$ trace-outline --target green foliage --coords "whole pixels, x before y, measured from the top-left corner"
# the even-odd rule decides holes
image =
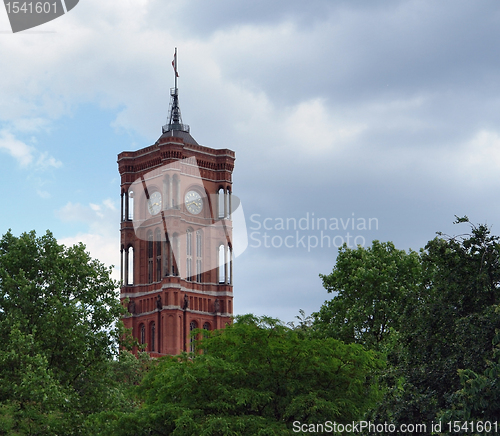
[[[492,347],[499,340],[500,314],[497,307],[500,302],[500,251],[499,238],[491,235],[488,227],[471,225],[467,217],[457,218],[456,223],[468,223],[471,227],[471,234],[452,237],[442,235],[430,241],[420,253],[396,250],[392,244],[375,241],[371,248],[341,249],[333,273],[322,277],[325,289],[336,294],[331,301],[326,302],[315,316],[313,327],[314,334],[362,344],[367,348],[385,352],[389,363],[380,381],[385,389],[384,399],[365,416],[375,422],[391,422],[397,425],[404,423],[430,422],[437,419],[496,419],[500,411],[500,388],[497,381],[500,373],[499,352]]]
[[[43,434],[58,433],[61,429],[61,413],[70,394],[60,385],[49,367],[47,359],[44,355],[36,351],[33,335],[26,335],[21,332],[18,325],[14,325],[11,330],[8,340],[4,345],[0,354],[0,366],[1,370],[0,387],[0,395],[2,399],[0,411],[0,428],[3,432],[11,434],[29,434],[41,432]]]
[[[328,292],[336,294],[331,300],[325,302],[318,313],[313,314],[315,318],[314,328],[320,335],[339,339],[347,343],[359,343],[371,348],[379,349],[381,344],[386,341],[391,332],[398,330],[402,306],[408,293],[414,290],[422,281],[422,272],[421,261],[418,253],[411,251],[407,253],[403,250],[397,250],[391,242],[384,243],[373,241],[372,247],[351,249],[345,245],[340,249],[334,269],[329,275],[320,275]]]
[[[363,419],[396,424],[456,420],[496,420],[500,413],[500,240],[485,226],[471,226],[471,234],[452,238],[441,235],[428,243],[420,253],[397,250],[393,244],[374,241],[370,248],[341,248],[333,273],[321,276],[326,290],[334,295],[310,318],[301,311],[296,324],[285,325],[274,319],[249,315],[237,317],[232,325],[216,332],[195,331],[197,352],[152,360],[146,352],[135,356],[125,351],[117,353],[118,338],[131,346],[134,342],[118,320],[122,311],[109,270],[89,257],[82,245],[69,248],[58,245],[51,233],[37,238],[34,232],[15,237],[9,232],[0,241],[0,434],[17,435],[215,435],[292,435],[293,422],[312,423],[331,421],[346,423]],[[469,223],[466,217],[457,219],[457,223]]]
[[[117,285],[110,277],[110,270],[97,261],[92,260],[82,244],[67,248],[58,244],[50,231],[41,237],[32,232],[16,237],[9,232],[0,239],[0,428],[7,434],[78,434],[85,416],[107,408],[112,403],[106,376],[116,351],[119,332],[118,321],[122,310],[115,290]]]
[[[500,248],[497,237],[491,235],[487,226],[471,226],[471,234],[457,237],[440,237],[428,242],[421,257],[424,281],[408,295],[402,311],[404,321],[399,326],[397,342],[389,355],[390,364],[385,379],[390,388],[384,400],[372,415],[372,419],[387,420],[397,423],[429,422],[444,414],[464,417],[475,415],[477,406],[482,411],[475,416],[491,419],[497,418],[495,383],[488,387],[495,365],[488,361],[493,355],[493,341],[500,324],[500,317],[497,308],[500,298]],[[479,398],[480,394],[492,400],[492,413]],[[469,221],[465,218],[458,219],[457,223]]]
[[[280,435],[292,434],[292,421],[315,422],[330,420],[350,422],[361,417],[366,409],[380,397],[372,373],[384,365],[374,352],[366,351],[357,344],[346,345],[334,339],[314,339],[285,326],[277,320],[247,315],[236,319],[235,324],[213,333],[199,343],[198,353],[161,359],[146,376],[138,392],[144,403],[136,413],[118,416],[113,434],[124,435],[167,434],[178,435]]]
[[[462,369],[457,371],[460,378],[461,388],[451,396],[451,407],[440,414],[438,418],[445,422],[458,420],[463,421],[492,421],[500,416],[500,389],[498,382],[500,375],[500,350],[496,349],[494,353],[496,360],[487,362],[487,367],[480,375],[469,369]]]
[[[105,370],[101,373],[103,385],[108,393],[108,403],[105,408],[95,413],[88,415],[85,421],[82,432],[83,434],[92,435],[107,435],[119,434],[115,430],[115,422],[119,417],[136,410],[140,407],[141,403],[137,398],[135,390],[136,386],[140,384],[144,376],[155,363],[148,353],[141,352],[136,356],[125,350],[121,350],[118,359],[110,360]]]

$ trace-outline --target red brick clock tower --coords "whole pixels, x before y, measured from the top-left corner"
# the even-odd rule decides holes
[[[189,133],[189,126],[182,124],[178,99],[177,70],[174,64],[176,74],[175,87],[171,89],[171,104],[169,122],[162,128],[162,134],[155,144],[134,152],[123,152],[118,155],[118,164],[121,177],[121,301],[127,304],[128,313],[124,318],[125,327],[132,329],[133,336],[153,355],[175,354],[192,349],[191,329],[200,328],[210,330],[222,328],[231,321],[233,310],[232,264],[232,226],[231,217],[232,173],[236,154],[228,149],[215,149],[199,145]]]

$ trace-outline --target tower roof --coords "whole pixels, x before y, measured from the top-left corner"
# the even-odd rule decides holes
[[[167,138],[170,137],[174,137],[182,139],[185,144],[194,145],[199,145],[196,140],[192,137],[190,133],[189,134],[189,126],[187,126],[188,130],[174,129],[169,129],[165,130],[165,126],[164,125],[163,133],[160,137],[157,142],[162,142],[162,140]]]

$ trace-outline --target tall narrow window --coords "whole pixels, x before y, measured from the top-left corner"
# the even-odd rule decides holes
[[[179,178],[176,174],[173,177],[173,189],[172,204],[172,208],[176,209],[180,209],[180,183]]]
[[[200,259],[197,259],[196,262],[196,280],[198,283],[202,283],[202,263]]]
[[[148,264],[148,283],[152,283],[153,281],[153,248],[154,244],[153,239],[153,234],[150,230],[148,233],[147,242]]]
[[[140,342],[141,344],[145,344],[146,342],[146,335],[145,326],[146,325],[142,324],[140,326]]]
[[[170,194],[169,190],[170,182],[170,176],[166,175],[164,179],[163,180],[163,196],[164,200],[163,205],[163,209],[169,209],[171,200],[170,199]]]
[[[196,235],[196,281],[199,283],[203,282],[202,281],[202,232],[201,230],[197,230]]]
[[[162,278],[162,248],[161,233],[160,229],[156,229],[155,233],[156,257],[156,281],[160,281]]]
[[[168,203],[169,207],[167,208],[171,209],[174,208],[174,177],[173,177],[169,179],[169,183],[168,190],[169,188]]]
[[[225,249],[224,245],[221,244],[218,248],[218,280],[220,284],[225,283]]]
[[[125,267],[126,253],[123,245],[121,246],[120,255],[120,281],[122,286],[126,285],[125,279],[126,271]]]
[[[189,228],[186,233],[186,279],[190,281],[192,280],[192,232]]]
[[[172,275],[177,276],[179,275],[178,267],[179,257],[179,239],[177,234],[173,234],[172,245]]]
[[[155,324],[153,321],[151,324],[151,341],[150,339],[151,344],[150,348],[153,353],[155,350],[155,332],[156,334],[155,328]]]
[[[134,284],[134,248],[130,245],[127,250],[127,256],[126,254],[127,262],[127,284],[130,285]]]
[[[122,222],[125,221],[125,195],[127,195],[123,192],[122,191],[121,198],[121,216],[120,218]]]
[[[228,209],[228,204],[229,190],[225,190],[224,193],[224,219],[228,219],[229,214]]]
[[[194,352],[195,338],[192,334],[190,336],[190,351],[193,352]],[[195,321],[191,321],[190,324],[190,332],[191,334],[197,327],[197,323]]]
[[[122,221],[124,221],[128,220],[129,212],[129,195],[128,191],[125,191],[122,195]]]
[[[226,267],[225,265],[226,273],[226,283],[231,284],[232,282],[232,249],[231,245],[228,245],[226,253]]]
[[[224,218],[224,214],[225,198],[224,190],[221,186],[218,191],[218,217],[219,219]]]
[[[127,210],[127,219],[129,220],[133,220],[134,218],[134,193],[133,191],[129,191],[128,193]]]
[[[168,238],[168,235],[165,235],[165,240],[163,244],[164,246],[164,255],[163,253],[164,259],[164,268],[165,276],[166,276],[170,275],[171,271],[171,249],[170,242]]]

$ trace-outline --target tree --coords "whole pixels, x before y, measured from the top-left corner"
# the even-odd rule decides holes
[[[492,358],[494,341],[500,325],[500,317],[497,306],[500,301],[500,248],[497,237],[492,235],[485,225],[471,226],[471,234],[454,237],[439,236],[428,243],[422,256],[424,281],[410,293],[402,310],[404,322],[399,325],[398,344],[389,355],[390,366],[385,380],[391,388],[372,416],[374,420],[387,420],[396,423],[430,422],[447,410],[464,417],[471,416],[481,401],[472,406],[466,397],[472,393],[478,394],[483,388],[485,393],[498,366],[489,362]],[[496,419],[495,407],[492,401],[491,408],[480,406],[481,418]],[[491,398],[498,404],[497,393],[490,392]],[[466,217],[455,222],[469,222]]]
[[[499,354],[493,345],[499,343],[500,319],[500,252],[499,237],[491,235],[490,230],[484,225],[473,226],[465,216],[457,219],[456,223],[468,223],[471,227],[470,234],[451,237],[440,234],[426,245],[419,253],[396,250],[391,243],[374,242],[371,248],[348,249],[345,245],[340,252],[332,274],[322,277],[327,291],[337,293],[331,301],[326,302],[315,316],[313,328],[316,334],[338,338],[348,343],[354,342],[385,353],[388,363],[380,382],[386,391],[384,397],[365,417],[375,422],[390,422],[396,424],[429,423],[439,417],[462,419],[494,419],[498,416],[500,392],[497,388],[498,362]]]
[[[373,371],[382,367],[383,363],[374,352],[364,350],[360,345],[352,344],[346,345],[334,339],[314,339],[302,331],[289,328],[277,320],[246,315],[237,318],[233,324],[215,332],[200,341],[195,354],[160,359],[157,366],[148,373],[139,389],[139,396],[143,402],[142,407],[133,414],[123,414],[117,418],[114,433],[120,435],[170,434],[175,435],[292,435],[293,422],[312,423],[331,421],[346,423],[358,419],[380,397]],[[207,335],[205,331],[197,331],[198,336]]]
[[[391,242],[384,243],[373,241],[372,246],[367,248],[359,246],[354,250],[345,245],[340,249],[335,266],[329,275],[320,275],[327,292],[337,294],[330,300],[325,302],[318,313],[313,314],[315,319],[314,328],[320,335],[335,338],[348,343],[359,343],[371,348],[379,349],[390,333],[398,330],[400,321],[401,309],[407,295],[422,282],[422,268],[419,254],[412,251],[397,250]]]
[[[34,231],[15,238],[9,230],[0,241],[0,425],[9,428],[10,434],[77,434],[84,417],[110,406],[110,397],[103,375],[107,372],[111,360],[116,353],[119,334],[119,320],[122,310],[116,292],[117,284],[110,277],[110,269],[90,257],[82,244],[67,248],[59,244],[50,232],[38,238]]]
[[[500,413],[500,387],[498,383],[500,375],[500,350],[499,346],[500,336],[497,329],[497,334],[494,340],[495,347],[492,353],[491,359],[486,360],[486,369],[481,373],[477,373],[469,369],[464,369],[458,370],[461,385],[461,389],[451,396],[450,407],[438,415],[439,419],[444,422],[455,421],[469,422],[471,421],[484,423],[488,421],[495,422]],[[488,428],[481,430],[481,427],[475,431],[481,434],[485,429],[487,433],[491,433]]]

